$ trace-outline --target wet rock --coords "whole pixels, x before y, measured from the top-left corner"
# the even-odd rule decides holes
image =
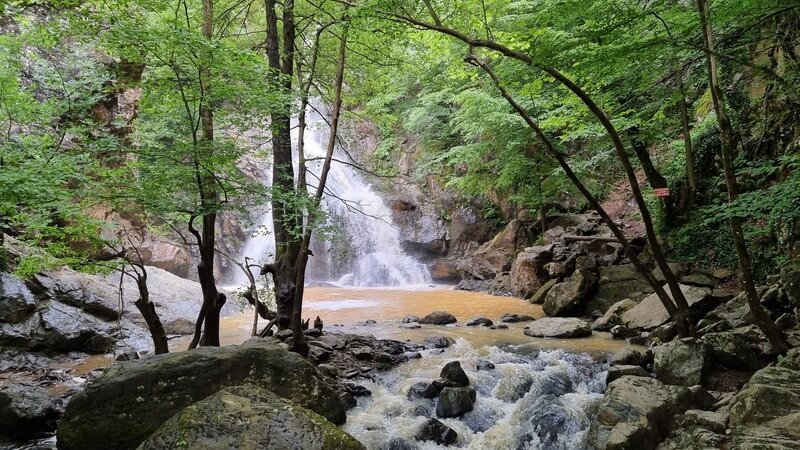
[[[0,435],[5,435],[18,440],[24,440],[32,438],[42,433],[55,430],[57,421],[63,411],[61,400],[51,395],[45,388],[19,384],[12,384],[0,388]]]
[[[420,324],[416,322],[409,322],[407,323],[402,323],[398,326],[401,328],[408,329],[417,329],[422,328]]]
[[[424,441],[432,441],[441,445],[450,445],[456,442],[458,435],[454,430],[448,427],[438,420],[433,418],[431,418],[422,425],[415,437],[417,440]]]
[[[401,438],[397,437],[390,440],[382,444],[379,448],[379,450],[418,450],[417,446]]]
[[[252,386],[236,386],[226,388],[185,408],[160,426],[139,448],[143,450],[151,450],[169,448],[299,448],[311,450],[326,450],[365,449],[358,441],[319,415],[287,400],[266,389]]]
[[[364,386],[348,382],[342,383],[344,391],[348,393],[354,397],[368,397],[372,396],[372,392]]]
[[[455,386],[462,387],[469,386],[470,382],[468,377],[461,365],[459,361],[450,361],[442,369],[440,373],[440,378],[453,382]]]
[[[443,325],[454,323],[458,322],[457,321],[456,317],[449,313],[444,311],[434,311],[418,321],[420,324]]]
[[[702,341],[709,345],[713,350],[713,358],[715,363],[720,364],[731,369],[745,371],[755,371],[763,365],[749,345],[747,341],[739,334],[732,332],[723,332],[719,333],[710,333],[706,334],[702,337]]]
[[[504,324],[495,324],[489,327],[489,328],[493,330],[501,330],[509,329],[508,325]]]
[[[400,323],[404,324],[411,323],[418,323],[420,322],[420,318],[414,315],[407,315],[402,319],[401,319]]]
[[[689,390],[684,387],[666,385],[655,379],[647,377],[625,376],[609,383],[605,395],[598,408],[597,421],[593,426],[592,432],[597,448],[650,450],[654,449],[660,440],[667,435],[672,416],[683,412],[690,407],[691,402]]]
[[[411,386],[408,393],[407,392],[407,397],[409,400],[413,400],[421,398],[429,399],[434,398],[439,395],[439,389],[437,389],[430,383],[418,382]]]
[[[686,271],[683,265],[677,262],[668,262],[667,264],[670,270],[676,278],[682,277],[686,272]],[[652,274],[656,280],[662,283],[666,283],[666,278],[660,268],[656,266],[652,271]]]
[[[436,414],[443,418],[458,417],[473,410],[476,399],[476,392],[474,388],[470,387],[444,387],[440,393],[436,408]]]
[[[654,368],[657,378],[664,383],[674,385],[691,386],[701,384],[711,367],[711,353],[709,347],[701,341],[693,338],[683,338],[654,347]]]
[[[614,304],[599,318],[592,323],[592,329],[599,331],[608,331],[615,326],[623,324],[622,317],[624,313],[638,304],[636,301],[626,298]]]
[[[597,283],[597,291],[595,297],[590,303],[591,307],[605,311],[612,305],[621,301],[627,298],[630,299],[639,300],[645,296],[653,292],[645,277],[637,271],[633,264],[623,264],[621,265],[613,265],[601,267]]]
[[[34,289],[43,291],[46,298],[55,300],[75,307],[85,312],[106,320],[117,320],[120,316],[118,300],[119,293],[118,287],[106,282],[102,278],[89,276],[74,271],[70,269],[63,269],[45,274],[38,274],[33,277],[31,283],[36,285]]]
[[[315,345],[311,345],[309,348],[309,359],[315,364],[319,364],[325,362],[329,360],[331,356],[331,351]]]
[[[461,277],[456,267],[453,263],[444,261],[436,261],[430,269],[431,279],[436,282],[447,283],[456,283],[460,281]]]
[[[757,371],[730,403],[730,448],[767,448],[796,449],[800,448],[800,379],[800,373],[793,364],[783,365],[784,361],[777,366],[770,366]],[[800,350],[793,349],[795,356]]]
[[[476,370],[479,371],[487,371],[495,369],[495,365],[490,361],[481,359],[476,362]]]
[[[543,304],[545,300],[547,295],[550,291],[560,280],[556,278],[553,278],[544,283],[534,294],[530,297],[529,302],[533,304]]]
[[[644,350],[628,347],[624,347],[611,356],[610,363],[614,365],[635,365],[644,367],[653,360],[653,354],[651,350]]]
[[[581,310],[583,306],[588,300],[588,296],[595,286],[596,278],[592,273],[585,270],[576,270],[569,279],[562,283],[556,284],[548,293],[543,304],[543,311],[549,316],[566,316],[577,313]]]
[[[453,339],[448,337],[436,335],[433,335],[425,337],[424,342],[428,345],[434,348],[446,348],[450,346],[456,342]]]
[[[487,291],[489,290],[489,281],[485,280],[469,279],[464,279],[459,282],[456,286],[456,290],[472,291],[476,292]]]
[[[31,316],[36,310],[36,302],[32,292],[28,288],[23,281],[7,273],[0,272],[0,322],[15,323],[23,322]]]
[[[420,404],[415,404],[412,413],[414,416],[418,416],[427,418],[431,418],[432,414],[432,412],[430,408],[424,405]]]
[[[546,264],[553,260],[552,245],[539,246],[529,247],[519,253],[511,267],[510,273],[511,279],[511,286],[514,295],[524,298],[532,296],[549,278],[548,272],[545,268]]]
[[[683,276],[679,278],[680,283],[690,285],[704,287],[708,287],[712,288],[716,286],[717,283],[712,274],[700,271],[695,271],[690,274]]]
[[[119,362],[122,361],[127,361],[141,359],[141,354],[140,356],[139,352],[133,351],[128,351],[118,354],[115,359],[115,360]]]
[[[610,331],[614,338],[619,339],[625,339],[639,336],[640,332],[636,330],[633,330],[623,325],[618,325],[613,327]]]
[[[652,294],[644,299],[637,305],[624,313],[622,317],[624,324],[630,328],[636,328],[646,330],[651,330],[665,323],[669,320],[669,315],[656,294]],[[700,317],[712,309],[718,304],[718,300],[710,295],[710,290],[686,285],[680,285],[680,288],[686,298],[693,316]],[[668,295],[672,298],[671,292],[666,289]]]
[[[619,378],[630,375],[632,376],[647,377],[651,376],[645,369],[638,365],[614,365],[609,368],[607,375],[606,382],[610,383]]]
[[[573,318],[542,318],[532,323],[524,330],[524,334],[529,336],[536,337],[573,338],[589,336],[592,332],[589,324],[581,319]]]
[[[661,343],[669,342],[678,336],[678,332],[677,325],[673,322],[669,322],[656,328],[651,331],[649,336],[652,342],[660,344]]]
[[[484,326],[489,327],[493,325],[493,321],[487,318],[482,317],[478,317],[473,319],[466,324],[466,326]]]
[[[63,450],[134,448],[156,430],[168,419],[187,406],[226,387],[245,384],[267,388],[277,394],[319,414],[336,425],[345,422],[345,408],[338,391],[331,387],[310,363],[298,355],[289,352],[268,341],[252,340],[238,346],[203,347],[187,352],[159,355],[144,359],[116,364],[71,399],[59,424],[58,435],[59,448]]]
[[[363,361],[369,361],[373,360],[374,356],[374,351],[371,347],[363,346],[353,346],[348,348],[348,352],[352,355],[358,360]]]
[[[500,318],[501,322],[506,323],[511,323],[528,322],[533,321],[536,319],[530,315],[520,314],[515,314],[505,313]]]

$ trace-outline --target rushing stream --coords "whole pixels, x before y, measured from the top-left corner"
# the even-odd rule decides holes
[[[358,406],[349,412],[345,429],[372,450],[376,450],[392,438],[399,437],[415,443],[421,450],[446,448],[429,441],[423,443],[412,439],[420,426],[435,409],[434,400],[409,400],[406,395],[413,383],[434,381],[447,361],[460,361],[478,395],[475,410],[458,419],[440,419],[460,435],[456,445],[470,449],[585,449],[592,408],[600,401],[605,386],[606,356],[626,345],[624,341],[614,340],[608,333],[595,333],[592,337],[580,339],[537,339],[523,335],[524,323],[511,323],[508,330],[492,330],[485,327],[465,327],[466,322],[477,316],[487,317],[497,322],[503,313],[543,316],[540,307],[519,299],[439,288],[410,290],[377,288],[328,288],[310,287],[306,289],[304,316],[313,318],[318,315],[325,321],[325,329],[422,343],[428,335],[451,337],[457,343],[446,349],[424,350],[422,358],[410,360],[391,371],[382,373],[372,380],[358,381],[372,392],[372,396],[358,399]],[[423,326],[417,330],[398,327],[400,319],[411,313],[421,317],[435,310],[446,310],[460,320],[455,326]],[[252,325],[250,312],[221,319],[223,344],[236,344],[248,339]],[[487,360],[496,366],[493,370],[477,370],[477,363]],[[176,341],[175,348],[184,348],[186,342]]]

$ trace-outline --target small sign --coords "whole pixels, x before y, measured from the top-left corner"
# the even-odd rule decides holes
[[[655,196],[660,197],[668,197],[670,194],[669,188],[655,188],[654,190]]]

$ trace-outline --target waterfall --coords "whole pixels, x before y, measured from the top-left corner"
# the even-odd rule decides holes
[[[348,152],[337,146],[327,181],[322,206],[328,217],[324,233],[315,232],[311,247],[313,255],[309,259],[307,280],[331,282],[338,285],[371,287],[384,286],[417,286],[431,283],[431,278],[427,267],[405,254],[402,249],[399,231],[393,223],[390,210],[382,199],[356,168],[346,163],[350,158]],[[304,151],[307,161],[309,190],[313,192],[325,156],[329,130],[328,125],[313,108],[307,110],[307,127],[304,134]],[[271,211],[266,211],[244,245],[240,257],[242,261],[246,256],[263,263],[272,262],[275,248]],[[293,127],[293,141],[295,168],[297,167],[297,128]],[[270,187],[272,182],[271,171],[267,169],[263,182]]]

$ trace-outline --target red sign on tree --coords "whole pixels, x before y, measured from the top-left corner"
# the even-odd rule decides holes
[[[669,188],[656,188],[655,187],[654,192],[657,197],[665,197],[669,196],[670,193]]]

